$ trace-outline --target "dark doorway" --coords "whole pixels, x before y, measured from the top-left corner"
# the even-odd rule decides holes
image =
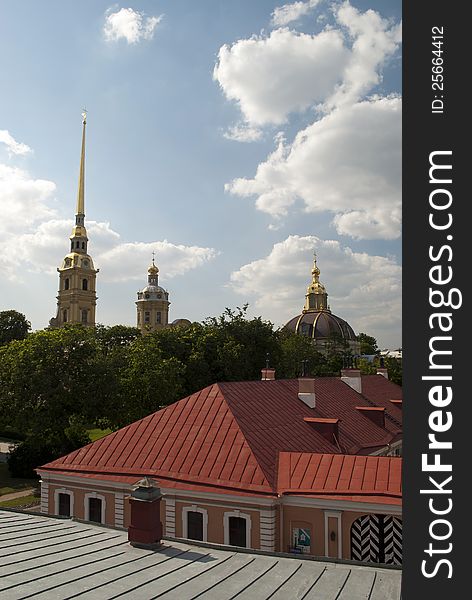
[[[89,498],[89,521],[100,523],[102,523],[102,500],[98,498]]]
[[[59,493],[59,501],[58,514],[61,516],[70,517],[71,515],[70,504],[70,495],[68,494],[63,493]]]
[[[229,544],[235,546],[243,547],[247,547],[246,530],[246,519],[239,517],[229,517]]]
[[[195,540],[203,541],[203,514],[199,512],[189,511],[187,514],[187,538]]]

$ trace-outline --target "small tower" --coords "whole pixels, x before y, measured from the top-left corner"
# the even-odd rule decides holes
[[[56,317],[50,320],[50,327],[61,327],[68,323],[79,323],[89,326],[95,326],[96,292],[96,275],[98,271],[94,266],[92,259],[88,253],[88,238],[84,222],[85,216],[84,196],[85,180],[85,142],[86,114],[85,109],[82,115],[82,140],[79,179],[75,223],[70,238],[70,252],[65,257],[57,271],[59,272],[59,289],[57,299],[57,312]]]
[[[307,288],[307,292],[305,296],[305,305],[303,310],[304,312],[313,311],[328,311],[330,312],[327,299],[328,299],[328,295],[324,286],[319,279],[320,273],[320,269],[318,268],[316,260],[317,258],[315,252],[312,273],[312,281]]]
[[[152,262],[148,269],[148,285],[137,293],[138,299],[136,302],[137,310],[137,326],[143,334],[161,329],[168,325],[168,315],[170,303],[168,299],[168,292],[158,285],[158,278],[159,270],[154,261],[154,252]]]

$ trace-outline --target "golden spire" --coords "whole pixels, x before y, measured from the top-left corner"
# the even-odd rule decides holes
[[[315,251],[314,253],[314,257],[312,273],[312,282],[315,283],[319,283],[319,280],[320,270],[317,265],[317,256]]]
[[[151,275],[156,275],[159,271],[158,267],[155,264],[155,253],[153,250],[152,255],[152,263],[149,267],[148,269],[148,273]]]
[[[77,204],[76,215],[85,215],[84,201],[85,167],[85,136],[86,120],[87,112],[84,107],[82,114],[82,138],[81,155],[80,166],[79,179],[77,199]]]

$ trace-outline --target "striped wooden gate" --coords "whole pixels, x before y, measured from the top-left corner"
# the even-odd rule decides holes
[[[351,528],[351,559],[366,562],[402,565],[402,521],[399,519],[390,515],[364,515],[354,521]]]

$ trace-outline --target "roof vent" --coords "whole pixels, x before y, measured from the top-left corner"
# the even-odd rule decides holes
[[[338,434],[338,427],[339,419],[305,417],[303,421],[307,423],[314,429],[319,433],[326,439],[331,443],[337,444]]]
[[[359,369],[349,368],[345,368],[341,370],[341,380],[351,387],[353,389],[360,394],[362,393],[362,386],[361,373]]]
[[[360,406],[356,406],[356,409],[362,413],[374,423],[380,427],[385,429],[385,408],[381,407],[376,407],[368,406],[370,407]]]
[[[299,385],[298,398],[304,402],[307,406],[311,408],[315,408],[316,404],[315,393],[315,380],[312,378],[298,378]]]

